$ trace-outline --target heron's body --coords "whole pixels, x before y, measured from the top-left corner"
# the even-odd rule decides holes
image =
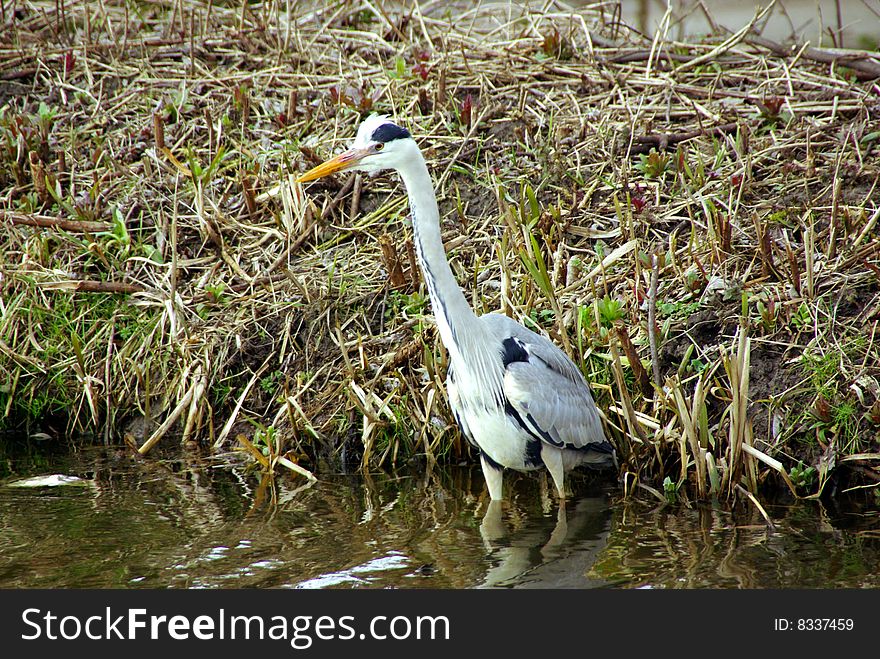
[[[409,133],[383,117],[373,115],[363,122],[352,149],[303,175],[300,180],[309,180],[346,168],[374,171],[392,168],[399,173],[407,190],[412,211],[415,249],[427,286],[440,336],[450,355],[447,388],[450,405],[463,434],[479,451],[491,499],[502,499],[502,468],[526,471],[547,467],[560,495],[564,497],[564,473],[581,464],[604,468],[616,464],[615,453],[607,441],[586,380],[564,352],[544,337],[501,314],[475,315],[454,278],[442,244],[439,213],[432,183],[424,158]]]
[[[451,408],[464,436],[479,449],[491,498],[501,498],[501,467],[527,472],[546,466],[562,495],[563,474],[580,465],[600,467],[614,465],[614,453],[604,434],[600,418],[585,380],[580,372],[562,351],[546,339],[502,314],[489,314],[475,318],[485,334],[480,344],[497,347],[497,358],[493,367],[500,379],[500,388],[480,390],[486,378],[472,371],[466,359],[452,362],[447,375],[447,390]]]

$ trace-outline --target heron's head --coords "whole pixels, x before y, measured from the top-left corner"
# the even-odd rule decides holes
[[[305,173],[298,178],[297,182],[307,182],[336,172],[348,170],[375,173],[385,169],[396,169],[413,157],[413,148],[417,148],[409,132],[383,115],[372,114],[362,122],[351,148]]]

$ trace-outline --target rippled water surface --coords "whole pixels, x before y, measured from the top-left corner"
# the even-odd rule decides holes
[[[3,456],[0,477],[0,587],[295,587],[299,588],[644,587],[880,587],[880,515],[869,506],[831,509],[819,502],[767,507],[776,527],[771,531],[755,509],[702,506],[662,506],[655,500],[623,500],[617,488],[575,479],[575,495],[561,511],[538,477],[506,478],[513,495],[508,503],[488,505],[479,469],[463,468],[368,476],[322,474],[319,483],[305,488],[301,478],[283,475],[270,482],[227,460],[186,455],[171,459],[140,459],[121,449],[93,449],[56,456],[29,451]],[[78,483],[39,487],[14,487],[17,479],[54,474],[81,477]]]

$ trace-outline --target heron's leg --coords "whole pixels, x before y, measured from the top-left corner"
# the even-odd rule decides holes
[[[554,447],[544,444],[541,449],[541,457],[556,486],[560,500],[565,500],[566,496],[564,486],[564,472],[562,451]]]
[[[481,463],[488,490],[490,495],[490,499],[495,500],[502,500],[502,470],[497,468],[489,463],[484,455],[481,454]]]

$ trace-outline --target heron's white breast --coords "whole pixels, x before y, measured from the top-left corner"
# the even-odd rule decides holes
[[[500,408],[494,409],[472,409],[465,411],[466,421],[475,441],[479,446],[492,460],[505,467],[521,471],[529,471],[539,468],[535,465],[526,465],[525,461],[526,453],[526,445],[530,438],[528,434],[520,428],[513,418],[508,415]]]

